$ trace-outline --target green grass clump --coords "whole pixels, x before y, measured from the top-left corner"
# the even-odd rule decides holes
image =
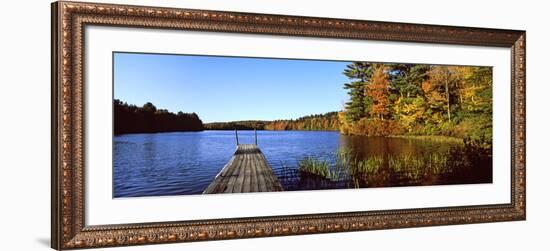
[[[348,166],[349,168],[349,172],[351,176],[363,176],[374,173],[378,172],[381,167],[383,166],[384,160],[382,156],[371,156],[367,158],[362,160],[356,160],[356,159]]]
[[[443,173],[448,171],[448,157],[449,156],[440,154],[434,153],[433,153],[428,156],[427,167],[432,173],[437,174]]]
[[[388,165],[391,170],[396,173],[401,173],[410,179],[416,180],[421,178],[425,175],[432,174],[438,175],[449,171],[448,160],[448,154],[432,153],[431,154],[422,156],[403,155],[397,156],[388,156]]]
[[[334,172],[330,170],[330,166],[327,160],[320,160],[313,157],[307,157],[301,160],[300,160],[298,165],[299,167],[298,171],[314,175],[319,176],[326,179],[330,179],[334,176],[335,176]]]
[[[345,148],[339,148],[336,154],[336,166],[343,169],[348,167],[352,161],[352,153],[349,149]]]

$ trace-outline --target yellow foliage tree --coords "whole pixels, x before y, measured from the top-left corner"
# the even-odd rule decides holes
[[[422,122],[424,120],[425,112],[425,100],[420,96],[413,98],[409,98],[401,97],[396,101],[395,106],[395,112],[399,117],[399,121],[402,127],[406,129],[409,132],[413,132],[415,126]]]

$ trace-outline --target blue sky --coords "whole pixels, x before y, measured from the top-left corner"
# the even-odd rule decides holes
[[[158,108],[167,109],[172,112],[196,112],[205,123],[245,120],[268,120],[297,118],[303,116],[341,110],[347,99],[346,91],[341,87],[349,80],[341,73],[349,62],[279,59],[202,56],[120,53],[114,54],[114,98],[140,106],[147,102],[151,102]]]

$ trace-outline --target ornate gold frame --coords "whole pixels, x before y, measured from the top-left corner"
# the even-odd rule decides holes
[[[290,235],[442,225],[520,220],[526,219],[525,148],[525,31],[366,21],[196,10],[117,5],[68,2],[57,2],[52,4],[52,218],[52,247],[56,249],[68,249],[225,239]],[[504,47],[511,49],[512,111],[512,131],[511,203],[507,204],[400,210],[353,212],[265,217],[240,218],[174,222],[142,223],[119,225],[85,226],[84,175],[84,124],[83,63],[84,29],[85,25],[100,25],[223,32],[229,32],[353,39],[434,43]]]

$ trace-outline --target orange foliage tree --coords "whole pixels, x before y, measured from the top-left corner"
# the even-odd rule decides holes
[[[372,98],[372,106],[369,112],[372,117],[381,119],[382,121],[390,115],[390,108],[389,91],[391,83],[386,72],[386,68],[382,65],[377,65],[371,78],[369,82],[365,87],[365,96]]]

